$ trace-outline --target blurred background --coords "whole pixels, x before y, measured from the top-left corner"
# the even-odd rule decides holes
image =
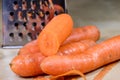
[[[75,22],[75,26],[88,25],[92,24],[94,25],[98,25],[99,28],[99,23],[101,24],[106,23],[106,26],[112,26],[116,23],[114,22],[118,23],[117,22],[119,23],[120,19],[120,9],[119,9],[120,7],[119,2],[120,4],[120,0],[77,0],[71,1],[73,0],[67,0],[67,1],[69,12],[73,17],[73,18]],[[117,27],[116,25],[115,27]]]

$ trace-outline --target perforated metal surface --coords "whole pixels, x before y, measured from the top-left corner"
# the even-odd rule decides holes
[[[34,0],[3,0],[3,10],[2,14],[3,18],[2,17],[3,23],[3,47],[5,47],[16,46],[14,47],[22,46],[26,43],[37,38],[37,37],[41,31],[50,20],[55,16],[62,13],[66,12],[65,0]]]

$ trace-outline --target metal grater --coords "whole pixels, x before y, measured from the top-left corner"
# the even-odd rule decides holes
[[[2,25],[3,33],[3,38],[2,40],[3,44],[3,48],[17,48],[21,47],[27,43],[28,42],[36,39],[38,35],[42,30],[45,26],[53,17],[62,13],[66,13],[67,12],[66,5],[66,1],[64,0],[2,0],[3,5],[2,16],[3,16],[2,19],[3,27]]]

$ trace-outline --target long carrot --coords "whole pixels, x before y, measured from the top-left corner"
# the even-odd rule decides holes
[[[82,40],[89,39],[96,41],[100,38],[100,33],[99,29],[95,26],[91,25],[88,25],[86,26],[74,28],[70,36],[64,41],[62,45],[72,42],[78,41]]]
[[[83,41],[72,42],[64,45],[60,47],[57,53],[59,55],[66,55],[75,54],[79,54],[83,52],[89,48],[97,44],[96,43],[96,42],[92,40],[81,40]]]
[[[44,56],[39,52],[40,53],[30,54],[18,55],[13,58],[10,64],[10,67],[13,72],[20,76],[25,77],[35,76],[38,75],[43,74],[43,72],[39,66],[44,58],[46,57]]]
[[[29,42],[26,44],[19,50],[18,55],[25,54],[33,53],[37,53],[40,52],[37,42],[37,40],[32,40],[34,41]]]
[[[42,71],[48,74],[54,75],[58,75],[62,74],[71,70],[77,70],[83,73],[86,73],[96,69],[104,65],[115,61],[120,59],[120,35],[116,36],[104,41],[103,42],[92,47],[86,50],[84,53],[76,55],[68,55],[64,56],[56,55],[50,56],[44,59],[41,64],[40,66],[41,66]]]
[[[100,33],[98,29],[94,26],[85,26],[83,27],[73,28],[71,35],[67,38],[61,46],[63,46],[63,44],[67,44],[68,46],[68,43],[74,42],[78,41],[76,42],[81,41],[88,39],[90,39],[96,41],[100,38]],[[19,51],[19,54],[32,53],[39,52],[40,50],[39,49],[37,40],[33,40],[35,41],[32,41],[23,46]],[[88,37],[85,36],[88,35]],[[90,32],[91,30],[91,34]]]
[[[41,32],[39,36],[38,37],[38,43],[40,51],[44,54],[42,55],[49,56],[55,54],[56,54],[59,48],[59,47],[64,40],[69,36],[72,31],[73,26],[73,22],[71,16],[67,14],[61,14],[57,16],[52,19],[45,27]]]
[[[19,52],[19,55],[14,57],[11,62],[10,65],[11,63],[10,67],[12,70],[12,71],[21,76],[25,77],[38,75],[44,73],[40,70],[42,69],[39,67],[43,59],[46,58],[46,57],[42,55],[40,51],[38,51],[37,41],[35,41],[37,40],[33,41],[30,43],[26,44],[23,48],[23,49],[21,48]],[[96,44],[95,43],[95,42],[91,40],[83,40],[83,41],[71,43],[65,46],[65,45],[60,48],[58,53],[56,54],[61,55],[67,55],[78,54],[84,51],[90,47],[91,47]],[[66,52],[67,50],[67,54]],[[22,67],[22,71],[21,69]]]

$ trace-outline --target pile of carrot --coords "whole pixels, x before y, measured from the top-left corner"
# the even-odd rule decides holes
[[[10,67],[13,72],[22,77],[32,77],[39,76],[43,74],[53,75],[50,78],[38,77],[33,80],[65,80],[63,76],[70,75],[79,75],[81,76],[86,80],[84,74],[82,73],[86,73],[94,70],[112,62],[116,61],[120,59],[120,35],[113,37],[104,41],[100,43],[96,43],[100,38],[100,33],[99,29],[95,26],[89,26],[91,25],[75,28],[73,27],[73,23],[74,23],[71,16],[68,14],[64,14],[64,13],[54,17],[45,27],[41,32],[36,40],[30,42],[25,45],[19,50],[18,55],[15,56],[12,60],[10,64]]]

